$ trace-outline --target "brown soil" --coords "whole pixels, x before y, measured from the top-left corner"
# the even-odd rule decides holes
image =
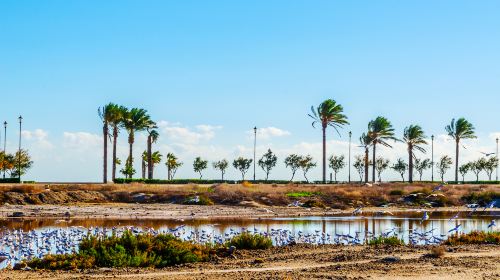
[[[127,279],[461,279],[500,279],[500,246],[473,246],[445,247],[446,253],[442,258],[433,258],[425,256],[432,250],[428,247],[419,248],[399,247],[375,247],[359,246],[355,247],[298,245],[271,249],[263,251],[237,251],[234,258],[218,259],[205,263],[191,264],[165,269],[100,269],[84,271],[55,272],[51,271],[1,271],[0,279],[106,279],[110,278]]]

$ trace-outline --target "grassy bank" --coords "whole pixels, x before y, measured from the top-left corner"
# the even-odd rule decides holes
[[[185,185],[167,185],[139,184],[128,184],[105,185],[95,184],[72,184],[50,185],[33,184],[19,185],[0,185],[0,204],[59,204],[82,203],[108,203],[112,202],[133,203],[168,203],[210,205],[214,204],[225,205],[251,205],[286,206],[295,202],[299,205],[328,207],[340,209],[359,206],[431,206],[435,207],[456,206],[473,203],[484,206],[495,200],[500,200],[500,185],[448,185],[438,192],[432,192],[436,184],[424,183],[407,184],[399,183],[390,183],[372,186],[358,185],[312,185],[290,184],[252,184],[248,183],[232,185],[226,184],[202,185],[191,184]]]

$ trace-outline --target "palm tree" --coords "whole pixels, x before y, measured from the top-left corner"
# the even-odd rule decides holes
[[[372,141],[373,149],[373,157],[372,161],[375,162],[376,160],[376,149],[377,143],[387,147],[392,148],[392,146],[385,141],[390,140],[398,141],[394,136],[394,129],[392,125],[388,119],[384,117],[379,116],[374,120],[370,121],[368,125],[369,129],[368,133],[373,142]],[[376,180],[376,169],[373,165],[372,176],[372,181],[375,182]]]
[[[459,164],[459,151],[460,141],[463,139],[472,139],[476,138],[475,133],[475,129],[473,125],[464,118],[459,118],[458,120],[452,119],[451,124],[446,126],[446,130],[449,136],[455,140],[456,146],[455,169],[455,182],[458,182]]]
[[[102,181],[105,185],[108,181],[108,147],[109,125],[109,112],[108,108],[114,105],[113,103],[109,103],[109,104],[104,106],[104,107],[97,109],[97,112],[102,121],[102,128],[103,150],[103,156],[102,177]]]
[[[404,133],[403,140],[407,145],[409,156],[409,183],[413,183],[413,172],[414,166],[413,161],[415,157],[414,153],[414,149],[426,154],[426,150],[420,145],[427,145],[426,137],[424,132],[419,125],[410,125],[404,129]]]
[[[119,128],[122,124],[124,120],[125,115],[128,110],[126,107],[113,104],[113,106],[109,107],[107,111],[109,115],[109,124],[112,128],[113,132],[112,134],[113,142],[113,148],[112,155],[113,159],[112,166],[112,180],[114,183],[116,176],[116,170],[119,159],[117,157],[117,140],[119,132]]]
[[[308,115],[314,120],[311,126],[315,127],[315,124],[319,123],[321,124],[322,132],[323,157],[322,158],[323,168],[322,172],[323,178],[323,183],[326,183],[326,167],[327,169],[326,160],[326,130],[328,126],[332,127],[340,134],[338,130],[340,128],[344,125],[349,124],[346,117],[343,113],[343,107],[334,100],[332,99],[328,99],[321,103],[317,108],[311,107],[312,114]]]
[[[369,149],[373,142],[372,138],[368,135],[370,134],[363,133],[360,138],[359,140],[360,140],[361,147],[365,149],[364,162],[364,169],[365,167],[364,173],[365,179],[365,183],[368,183],[369,177],[369,165],[370,167],[369,160]]]
[[[144,130],[149,127],[151,127],[154,122],[150,118],[146,110],[137,108],[133,108],[125,114],[124,120],[122,125],[127,131],[129,135],[128,137],[129,149],[129,156],[127,160],[127,165],[132,166],[133,164],[133,146],[135,139],[135,132]],[[133,177],[129,174],[129,178]]]
[[[147,142],[147,153],[148,175],[148,179],[153,179],[153,173],[152,144],[157,142],[159,135],[158,131],[153,128],[157,128],[156,124],[152,123],[151,123],[150,127],[147,128],[148,135]]]

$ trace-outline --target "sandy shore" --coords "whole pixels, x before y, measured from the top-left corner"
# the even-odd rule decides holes
[[[44,271],[1,271],[0,279],[107,279],[111,278],[122,279],[461,279],[500,279],[500,246],[471,246],[447,247],[445,256],[437,259],[423,256],[429,253],[430,248],[388,247],[378,247],[358,246],[354,247],[338,246],[320,246],[299,245],[287,247],[275,248],[263,251],[237,251],[235,258],[219,259],[206,263],[190,264],[172,268],[152,270],[144,269],[101,269],[85,271],[60,272]]]
[[[63,218],[82,219],[92,218],[97,219],[163,219],[168,220],[197,219],[226,218],[250,218],[316,216],[328,216],[352,214],[353,209],[340,210],[334,209],[309,208],[295,207],[280,207],[258,206],[254,207],[236,206],[224,206],[220,205],[210,206],[205,206],[170,204],[81,204],[79,205],[68,205],[64,206],[50,205],[7,205],[0,206],[0,218],[7,218],[16,215],[23,219],[34,218],[48,218],[59,219]],[[385,215],[411,213],[417,211],[448,211],[452,212],[461,211],[467,211],[466,207],[449,207],[425,209],[417,208],[382,208],[372,207],[363,209],[363,215]],[[499,212],[496,208],[494,212]]]

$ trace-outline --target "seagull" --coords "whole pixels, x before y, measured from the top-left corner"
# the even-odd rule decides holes
[[[429,216],[427,212],[428,211],[425,211],[423,216],[421,220],[421,223],[425,222],[425,221],[429,220]]]
[[[482,154],[486,156],[487,157],[489,157],[496,154],[494,153],[489,153],[479,152]]]
[[[353,215],[357,215],[360,214],[358,215],[362,214],[362,207],[359,207],[357,208],[353,211]]]
[[[460,224],[458,225],[454,228],[448,231],[448,233],[455,232],[459,233],[458,232],[461,226],[461,224]]]
[[[489,204],[490,205],[484,206],[486,207],[482,210],[485,211],[487,210],[485,209],[494,208],[496,201],[494,201]]]
[[[493,219],[489,225],[488,224],[488,229],[495,227],[496,227],[496,221],[494,220]]]
[[[451,222],[451,221],[459,218],[460,214],[460,212],[456,212],[458,213],[454,215],[449,221]]]

